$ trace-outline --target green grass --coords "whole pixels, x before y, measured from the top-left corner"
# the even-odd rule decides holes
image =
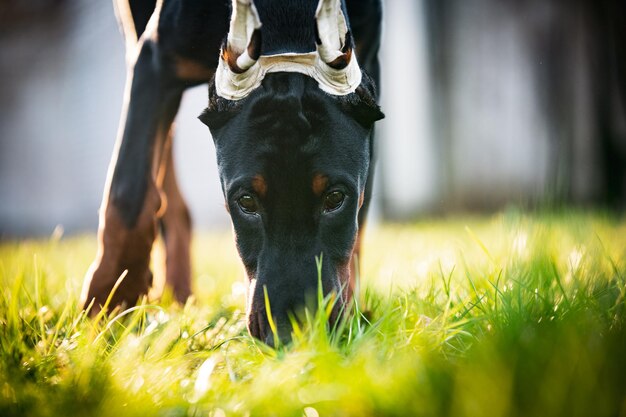
[[[242,271],[229,234],[200,235],[194,243],[195,301],[181,308],[164,298],[160,303],[146,303],[120,317],[118,311],[97,321],[84,318],[76,305],[83,275],[96,250],[94,236],[3,243],[0,248],[0,416],[396,416],[626,416],[626,222],[606,215],[576,212],[530,215],[512,211],[491,217],[455,218],[381,227],[367,234],[359,300],[350,319],[334,332],[326,331],[322,312],[311,316],[309,326],[298,330],[292,345],[274,350],[253,341],[244,329],[245,290]]]

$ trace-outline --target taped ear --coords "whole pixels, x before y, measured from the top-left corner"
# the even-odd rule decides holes
[[[378,105],[374,103],[369,103],[362,101],[358,102],[360,103],[350,105],[347,111],[349,115],[365,128],[371,128],[375,122],[384,118],[385,116]]]
[[[198,117],[198,119],[208,126],[212,133],[218,130],[226,124],[234,115],[234,113],[230,111],[225,111],[213,110],[206,108]]]
[[[343,110],[365,128],[371,128],[375,122],[385,117],[376,101],[377,94],[376,89],[371,79],[364,73],[362,84],[356,89],[355,93],[344,97],[340,98]]]

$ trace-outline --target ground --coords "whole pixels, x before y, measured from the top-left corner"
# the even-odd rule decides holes
[[[349,318],[336,329],[326,329],[324,307],[309,316],[309,325],[294,329],[294,343],[274,350],[249,338],[244,326],[245,280],[229,234],[204,234],[194,239],[195,300],[180,308],[166,295],[160,302],[146,301],[134,309],[87,320],[76,306],[83,275],[95,252],[95,236],[86,236],[3,242],[0,247],[0,416],[520,416],[626,416],[626,220],[610,214],[575,212],[528,214],[511,210],[490,217],[456,217],[374,227],[367,233],[359,295]],[[330,300],[317,301],[326,308]]]

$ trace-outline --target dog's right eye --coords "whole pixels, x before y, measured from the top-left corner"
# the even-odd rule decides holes
[[[256,199],[250,195],[242,195],[237,201],[238,204],[242,211],[249,214],[256,214],[258,211],[258,205]]]
[[[326,195],[324,202],[324,211],[328,213],[337,210],[342,205],[345,198],[345,194],[340,191],[332,191]]]

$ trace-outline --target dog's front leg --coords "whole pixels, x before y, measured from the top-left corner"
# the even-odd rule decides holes
[[[175,171],[173,153],[173,139],[171,131],[163,153],[162,162],[157,182],[167,200],[160,220],[162,235],[165,243],[166,263],[166,279],[165,283],[171,290],[176,300],[184,304],[191,294],[191,272],[190,257],[191,223],[190,213],[179,188]]]
[[[162,202],[156,178],[168,132],[179,106],[183,88],[169,73],[169,68],[155,41],[149,39],[139,45],[137,58],[128,75],[125,104],[117,140],[111,163],[99,216],[98,249],[96,258],[86,275],[81,296],[81,305],[86,306],[95,299],[91,314],[100,310],[119,277],[128,271],[111,300],[111,306],[124,304],[131,305],[137,302],[138,298],[147,293],[152,283],[152,275],[149,268],[150,254],[157,231],[157,219]]]

